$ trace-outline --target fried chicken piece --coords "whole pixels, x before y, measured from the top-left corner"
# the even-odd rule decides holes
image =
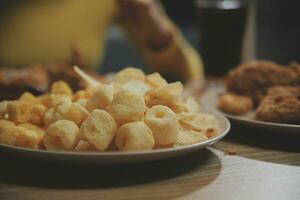
[[[268,92],[261,102],[258,108],[257,107],[256,118],[259,120],[273,122],[289,123],[293,123],[300,124],[300,86],[296,87],[274,87],[268,90]]]
[[[239,115],[245,114],[246,113],[253,109],[253,102],[251,98],[247,96],[235,95],[237,94],[229,93],[225,93],[220,96],[219,101],[218,107],[222,110],[228,113]]]
[[[275,63],[267,61],[255,61],[247,63],[240,65],[238,68],[231,70],[225,81],[228,91],[233,93],[250,96],[254,101],[255,104],[257,105],[267,92],[270,87],[277,86],[289,86],[296,85],[300,82],[299,79],[300,69],[298,73],[295,67],[284,67]]]
[[[19,96],[26,91],[28,91],[34,94],[40,94],[47,91],[49,83],[49,78],[48,74],[46,70],[40,67],[34,66],[30,66],[32,67],[27,67],[22,69],[4,68],[0,68],[0,100],[5,99],[15,99]]]

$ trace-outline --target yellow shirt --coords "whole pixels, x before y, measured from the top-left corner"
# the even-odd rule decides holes
[[[101,56],[104,52],[104,40],[107,28],[112,22],[117,14],[118,10],[115,0],[40,0],[36,1],[32,0],[25,0],[23,1],[14,1],[0,8],[0,65],[5,66],[23,66],[33,62],[48,63],[63,62],[71,59],[71,49],[75,47],[80,50],[81,55],[86,62],[86,65],[90,67],[96,66],[101,60]],[[176,68],[180,71],[184,71],[183,79],[190,78],[198,78],[203,76],[201,60],[197,54],[184,40],[178,33],[172,45],[163,52],[157,53],[150,52],[137,42],[138,47],[147,64],[158,70],[168,70]],[[134,38],[138,33],[134,33],[130,35]],[[176,61],[175,57],[181,61]],[[177,62],[181,66],[176,66]]]

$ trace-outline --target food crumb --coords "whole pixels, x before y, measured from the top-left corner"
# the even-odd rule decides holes
[[[227,155],[237,155],[238,153],[238,151],[234,148],[227,148],[224,150],[224,154]]]

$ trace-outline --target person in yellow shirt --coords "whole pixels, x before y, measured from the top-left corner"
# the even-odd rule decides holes
[[[171,21],[157,2],[152,0],[43,0],[35,1],[31,0],[17,1],[12,1],[5,1],[0,4],[0,66],[12,66],[16,67],[25,65],[36,62],[43,63],[57,63],[70,60],[75,49],[80,56],[76,64],[93,68],[97,66],[101,60],[105,47],[105,37],[107,29],[113,22],[117,22],[125,31],[130,39],[135,45],[147,65],[153,69],[174,80],[192,80],[203,81],[203,68],[201,60],[198,54],[185,40],[178,29]]]

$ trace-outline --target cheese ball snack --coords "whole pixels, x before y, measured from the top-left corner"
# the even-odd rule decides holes
[[[144,100],[144,98],[138,95],[137,95],[125,90],[123,90],[115,95],[113,100],[112,103],[111,110],[112,114],[114,117],[120,124],[128,122],[137,121],[142,119],[146,110],[146,106]]]
[[[29,123],[25,123],[23,124],[19,124],[18,127],[23,127],[28,129],[31,130],[35,131],[38,136],[39,140],[39,143],[42,142],[43,139],[46,133],[46,130],[44,129]]]
[[[163,78],[162,78],[160,74],[156,72],[157,73],[153,73],[146,76],[146,82],[153,87],[156,88],[162,87],[168,84],[166,80]]]
[[[81,99],[88,99],[90,97],[88,93],[88,91],[84,90],[80,90],[78,91],[73,95],[72,100],[74,102],[75,102]]]
[[[38,144],[41,142],[42,138],[38,132],[32,129],[30,129],[23,127],[16,126],[13,124],[8,124],[4,126],[3,125],[0,131],[0,143],[11,145],[26,147],[31,148],[38,148]]]
[[[49,109],[46,113],[44,117],[44,121],[47,126],[48,126],[52,123],[58,120],[63,119],[69,120],[74,122],[76,125],[80,126],[82,122],[86,119],[89,114],[89,113],[84,107],[77,103],[64,102],[60,102],[53,108]]]
[[[123,90],[126,90],[130,92],[140,96],[144,96],[150,89],[150,87],[145,83],[141,81],[137,80],[133,80],[129,81],[123,84],[122,87]]]
[[[151,129],[147,126],[146,126],[144,122],[138,121],[140,122],[133,122],[122,125],[118,130],[116,136],[115,143],[119,150],[125,151],[134,150],[149,150],[153,149],[155,143],[154,140]]]
[[[106,111],[97,109],[93,111],[90,115],[82,124],[80,128],[81,132],[81,136],[80,134],[81,139],[85,140],[89,142],[95,146],[98,150],[103,151],[108,148],[114,137],[117,130],[117,124],[114,118],[107,112]]]
[[[29,103],[37,103],[38,101],[38,100],[35,96],[28,92],[24,92],[26,93],[23,93],[19,99],[19,100],[28,102]]]
[[[85,99],[79,99],[74,103],[77,103],[81,105],[82,107],[86,108],[87,102],[89,100]]]
[[[45,138],[46,136],[48,139],[44,144],[47,149],[56,150],[56,148],[60,149],[62,148],[66,150],[71,150],[77,145],[79,138],[79,129],[75,123],[71,121],[67,120],[58,120],[50,125],[47,129]],[[59,145],[61,144],[62,146]]]
[[[47,110],[47,107],[46,107],[42,104],[37,103],[39,104],[34,104],[32,107],[30,115],[29,122],[33,124],[42,126],[44,122],[43,119],[44,116]]]
[[[31,148],[37,148],[49,150],[94,151],[116,151],[147,150],[188,145],[203,141],[215,136],[218,132],[218,124],[214,116],[200,113],[199,105],[195,99],[191,97],[184,100],[183,87],[180,82],[169,83],[156,72],[146,76],[140,69],[128,68],[120,71],[112,82],[100,83],[76,67],[76,72],[86,83],[87,87],[74,93],[64,81],[57,81],[50,88],[50,92],[39,96],[35,96],[28,92],[23,93],[17,101],[0,101],[0,143]]]
[[[147,112],[145,116],[145,123],[149,126],[152,131],[155,141],[156,145],[166,145],[174,143],[177,140],[179,131],[178,126],[176,115],[172,110],[165,106],[160,105],[156,105],[156,106],[151,107]]]
[[[30,120],[32,105],[24,101],[10,101],[12,102],[8,102],[7,107],[8,116],[10,120],[16,123],[21,123],[28,122],[29,118]]]
[[[128,81],[135,80],[139,80],[143,82],[146,80],[145,75],[142,70],[136,68],[128,67],[124,69],[117,73],[114,80],[119,83],[124,83]]]
[[[145,96],[145,101],[148,107],[151,107],[155,105],[164,105],[172,109],[174,112],[179,113],[184,111],[185,110],[185,106],[180,96],[182,92],[183,88],[182,84],[179,82],[174,82],[176,83],[171,83],[159,88],[157,88],[147,93],[146,98]]]
[[[113,86],[111,85],[102,84],[98,86],[95,89],[93,95],[88,99],[86,107],[89,111],[92,111],[96,109],[103,109],[108,110],[106,109],[110,106],[113,99]]]
[[[43,120],[45,126],[46,124],[46,128],[47,127],[54,122],[58,120],[62,119],[62,116],[57,114],[58,113],[54,112],[54,108],[49,108],[51,109],[48,109],[44,115]]]
[[[72,96],[73,93],[71,88],[70,87],[66,82],[62,81],[56,81],[58,82],[54,82],[51,87],[51,92],[49,93],[54,94],[61,94],[69,96]]]
[[[75,148],[74,147],[74,151],[93,151],[97,150],[92,144],[84,140],[79,140],[79,141]]]

